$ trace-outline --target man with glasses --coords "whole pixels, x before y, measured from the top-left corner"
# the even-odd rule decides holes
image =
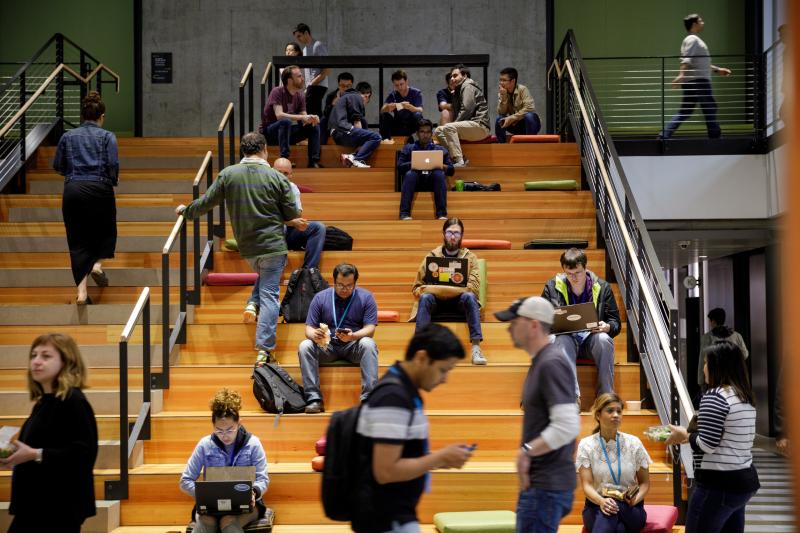
[[[319,383],[319,364],[344,359],[361,365],[361,402],[366,400],[378,377],[378,350],[373,338],[378,321],[376,303],[371,291],[356,287],[359,272],[353,264],[340,263],[333,270],[334,287],[323,290],[315,295],[310,305],[306,321],[306,339],[299,344],[298,354],[306,402],[305,413],[314,414],[325,411]],[[327,331],[323,328],[323,324],[327,325]]]
[[[435,217],[440,220],[447,220],[447,181],[446,176],[454,175],[454,169],[446,148],[432,142],[433,123],[428,119],[421,119],[417,127],[417,141],[405,145],[398,155],[397,168],[403,177],[399,214],[400,220],[406,221],[412,220],[411,213],[414,196],[418,183],[422,180],[427,180],[433,191],[435,211]],[[436,168],[429,170],[420,170],[412,169],[411,159],[413,151],[430,151],[432,150],[443,151],[442,162],[444,168]]]
[[[480,276],[477,256],[468,249],[461,246],[464,229],[463,221],[455,217],[445,220],[442,228],[444,240],[443,244],[435,248],[426,256],[467,258],[469,263],[469,275],[466,288],[450,286],[425,284],[426,258],[422,260],[411,291],[417,300],[414,304],[409,321],[416,320],[416,331],[418,332],[431,321],[431,315],[438,311],[463,312],[467,321],[472,349],[472,363],[476,365],[487,365],[487,360],[481,350],[480,344],[483,339],[480,318],[480,304],[478,297],[480,286]]]
[[[586,268],[587,258],[584,252],[577,248],[570,248],[561,255],[560,261],[563,271],[547,282],[541,295],[550,301],[556,308],[576,304],[592,302],[596,308],[599,320],[597,327],[592,330],[555,336],[555,343],[561,346],[575,365],[578,356],[593,359],[598,371],[597,394],[614,391],[614,337],[620,333],[620,316],[616,301],[610,286],[607,282]],[[576,393],[580,393],[576,383]]]
[[[498,92],[497,117],[495,125],[495,133],[499,143],[506,143],[506,133],[534,135],[540,131],[541,125],[540,119],[535,110],[534,101],[527,87],[517,83],[518,72],[515,68],[507,67],[500,71]]]

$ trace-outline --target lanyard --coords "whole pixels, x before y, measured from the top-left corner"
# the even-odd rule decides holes
[[[336,308],[335,303],[335,289],[332,293],[332,306],[333,320],[335,328],[334,331],[338,330],[343,323],[344,320],[354,299],[356,292],[357,288],[354,288],[350,298],[350,300],[344,310],[341,320],[337,320]]]
[[[599,432],[598,434],[598,438],[601,444],[601,447],[605,456],[610,473],[615,485],[620,485],[621,477],[620,447],[618,433],[615,437],[616,444],[617,448],[617,475],[615,476],[612,468],[610,462],[609,456],[606,447],[605,442]]]

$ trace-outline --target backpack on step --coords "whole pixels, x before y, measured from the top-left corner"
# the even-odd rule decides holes
[[[328,284],[324,279],[318,269],[314,268],[308,269],[302,268],[294,271],[291,275],[283,298],[280,307],[280,313],[285,323],[296,322],[305,322],[312,299],[316,293],[328,288]]]
[[[268,363],[260,367],[255,368],[253,374],[253,394],[262,408],[267,412],[275,414],[291,414],[304,412],[306,402],[304,398],[303,389],[285,370],[275,363]]]
[[[327,226],[323,250],[332,251],[348,251],[353,249],[353,238],[346,232],[334,226]]]

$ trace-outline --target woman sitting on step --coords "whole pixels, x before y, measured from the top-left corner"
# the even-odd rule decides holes
[[[249,513],[214,516],[194,514],[195,524],[194,533],[215,533],[218,527],[221,533],[241,533],[245,525],[264,516],[266,509],[261,500],[269,484],[266,456],[260,440],[246,430],[239,420],[242,398],[238,392],[224,388],[217,393],[210,403],[213,430],[211,435],[203,437],[198,443],[180,479],[180,489],[194,498],[196,482],[202,473],[204,478],[208,467],[255,467],[255,476],[251,504],[252,509]]]
[[[639,532],[645,526],[646,516],[644,508],[644,499],[650,488],[649,467],[652,461],[639,438],[619,431],[622,418],[623,402],[616,393],[604,393],[597,398],[591,410],[598,424],[593,433],[580,441],[576,459],[576,466],[586,499],[583,515],[584,528],[591,533]]]

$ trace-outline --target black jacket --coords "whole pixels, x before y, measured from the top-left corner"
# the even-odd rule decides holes
[[[350,131],[356,121],[360,121],[363,129],[367,129],[365,114],[366,114],[364,102],[360,93],[355,88],[349,88],[338,100],[331,113],[328,124],[330,129],[338,131],[340,133],[346,133]]]
[[[620,333],[620,315],[614,295],[609,284],[588,269],[586,274],[591,277],[593,284],[593,299],[598,315],[598,319],[609,324],[610,328],[608,335],[613,338]],[[568,288],[568,282],[564,274],[559,274],[547,282],[542,293],[542,297],[547,299],[556,307],[569,305],[564,292]]]

